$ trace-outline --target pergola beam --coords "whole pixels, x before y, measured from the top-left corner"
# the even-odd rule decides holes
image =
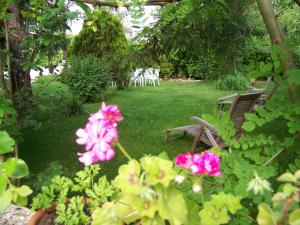
[[[84,3],[89,4],[100,7],[104,6],[111,7],[116,7],[114,8],[120,7],[124,7],[128,8],[129,7],[135,6],[138,4],[136,3],[130,3],[112,2],[106,2],[99,0],[70,0],[72,1]],[[177,1],[171,0],[148,0],[145,2],[141,2],[140,5],[156,6],[156,5],[160,6],[164,5],[168,3],[173,3]]]

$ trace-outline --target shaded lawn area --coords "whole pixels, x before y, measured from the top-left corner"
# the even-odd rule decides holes
[[[214,85],[210,83],[198,82],[166,81],[159,87],[131,87],[124,91],[115,91],[110,88],[108,97],[106,101],[109,104],[115,104],[119,106],[124,117],[123,121],[119,123],[119,131],[120,141],[132,157],[137,159],[146,154],[157,155],[165,150],[172,159],[177,154],[190,149],[192,138],[188,137],[169,141],[166,144],[163,139],[163,129],[184,125],[190,123],[189,117],[193,115],[201,116],[202,113],[211,113],[213,109],[217,104],[217,98],[233,93],[230,91],[223,91],[215,89]],[[58,118],[51,126],[44,129],[32,130],[26,130],[24,133],[24,140],[20,145],[21,157],[28,163],[32,176],[43,170],[53,161],[59,161],[67,171],[74,172],[84,167],[78,160],[77,152],[83,152],[84,146],[78,146],[75,142],[76,137],[75,134],[77,129],[85,126],[89,114],[87,112],[93,112],[97,111],[100,105],[99,103],[85,105],[86,112],[82,115],[70,118],[66,117]],[[109,162],[101,163],[102,167],[101,173],[106,175],[110,179],[114,178],[117,173],[118,166],[126,162],[125,158],[116,148],[116,156]]]

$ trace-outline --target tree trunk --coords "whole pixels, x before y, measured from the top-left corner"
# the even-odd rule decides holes
[[[8,90],[6,82],[4,76],[4,56],[0,48],[0,88],[4,90],[6,95],[7,95],[9,94],[9,90]]]
[[[32,95],[30,76],[30,73],[27,73],[22,67],[25,61],[25,58],[21,50],[21,43],[25,36],[25,32],[24,32],[21,19],[20,10],[16,3],[11,5],[10,5],[9,9],[12,16],[13,17],[5,22],[5,23],[8,34],[8,43],[7,43],[9,47],[8,52],[10,60],[11,76],[11,88],[12,96],[15,97],[19,95],[22,99]]]
[[[280,62],[283,74],[284,74],[284,78],[286,78],[286,71],[290,70],[290,69],[294,68],[294,64],[292,56],[289,50],[284,44],[285,36],[279,24],[273,8],[271,0],[257,0],[258,5],[265,24],[271,40],[271,44],[275,44],[280,47],[287,56],[288,57],[280,57]],[[289,95],[291,100],[295,101],[297,97],[293,86],[292,86],[286,81],[288,87]]]

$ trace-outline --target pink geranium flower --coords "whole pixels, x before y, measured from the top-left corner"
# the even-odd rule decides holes
[[[79,161],[83,163],[87,166],[95,162],[109,160],[113,158],[115,154],[115,152],[112,147],[113,143],[118,141],[118,134],[116,126],[117,122],[123,120],[119,110],[116,106],[106,106],[105,103],[102,103],[102,108],[96,113],[91,116],[89,120],[84,129],[78,129],[76,133],[77,137],[76,142],[80,145],[85,145],[85,150],[88,152],[82,153],[78,153],[79,157]]]
[[[213,153],[215,152],[205,151],[203,155],[196,153],[192,155],[188,152],[184,154],[179,155],[176,157],[176,165],[183,168],[188,169],[194,174],[202,174],[216,176],[221,176],[220,165],[220,158],[217,154]],[[189,157],[182,157],[186,155]],[[177,157],[178,157],[178,162],[180,163],[177,163]],[[189,160],[186,159],[188,158]]]
[[[102,106],[100,110],[96,113],[91,115],[89,119],[90,122],[102,121],[110,125],[116,126],[117,122],[119,122],[123,120],[123,118],[120,112],[120,111],[116,105],[111,105],[105,106],[107,105],[103,102],[102,101]]]
[[[176,166],[187,169],[189,169],[192,163],[192,154],[189,152],[185,152],[187,153],[177,155],[176,158]]]
[[[83,163],[86,166],[88,166],[95,162],[96,162],[96,161],[93,156],[93,152],[91,151],[87,151],[89,152],[81,153],[77,153],[79,157],[79,161]]]

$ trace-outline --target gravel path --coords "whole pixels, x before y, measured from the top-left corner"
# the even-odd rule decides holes
[[[32,213],[28,208],[11,205],[2,213],[0,215],[0,225],[26,225]]]

